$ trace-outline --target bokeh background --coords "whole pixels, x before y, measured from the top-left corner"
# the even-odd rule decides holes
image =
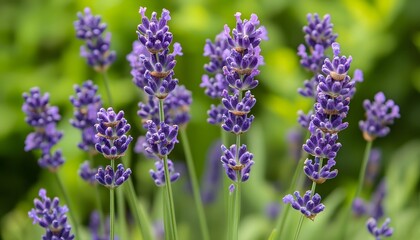
[[[353,56],[352,71],[357,68],[363,70],[365,81],[357,86],[357,92],[350,105],[349,128],[340,134],[341,149],[337,158],[338,177],[316,188],[325,199],[326,212],[319,215],[314,223],[308,221],[303,227],[301,239],[331,239],[337,239],[339,229],[337,221],[356,186],[365,143],[358,128],[358,121],[364,118],[362,103],[365,98],[372,99],[376,92],[382,91],[400,106],[401,118],[396,121],[387,137],[375,141],[373,146],[382,149],[382,159],[378,177],[372,185],[365,188],[364,196],[367,200],[379,181],[384,178],[388,186],[385,208],[386,215],[391,217],[395,233],[391,239],[418,239],[420,235],[420,193],[419,189],[420,163],[420,1],[414,0],[253,0],[233,1],[211,0],[132,1],[124,0],[8,0],[0,2],[0,177],[0,224],[1,238],[6,240],[39,239],[43,231],[26,216],[40,187],[46,188],[50,196],[61,195],[51,174],[37,166],[38,153],[23,151],[25,137],[32,129],[25,124],[21,106],[23,102],[22,93],[37,85],[43,92],[50,92],[50,103],[59,107],[63,119],[58,126],[65,134],[58,147],[62,149],[67,162],[59,173],[63,178],[79,217],[86,226],[90,212],[94,206],[94,198],[89,187],[77,175],[77,170],[86,155],[76,147],[81,134],[69,124],[73,109],[68,97],[73,94],[73,86],[91,78],[98,86],[105,101],[106,97],[101,77],[90,68],[78,54],[82,41],[76,39],[73,25],[77,12],[89,6],[94,15],[101,15],[112,35],[111,48],[117,52],[117,60],[108,71],[115,109],[124,110],[132,126],[131,135],[137,137],[144,133],[137,115],[137,102],[142,98],[141,93],[131,81],[130,68],[126,58],[137,36],[135,31],[140,19],[138,12],[140,6],[146,6],[148,15],[153,11],[160,12],[163,7],[171,11],[172,20],[168,23],[176,41],[182,44],[184,56],[178,58],[175,73],[180,82],[193,92],[192,119],[187,131],[192,147],[198,175],[204,176],[208,149],[220,137],[220,130],[206,122],[206,111],[213,102],[199,86],[207,59],[203,55],[204,43],[223,30],[224,23],[234,28],[235,12],[242,12],[245,19],[255,12],[268,31],[269,40],[261,44],[265,65],[261,67],[260,84],[253,92],[258,102],[252,112],[256,116],[252,129],[244,137],[255,157],[255,165],[249,181],[245,184],[242,208],[241,239],[267,239],[275,222],[266,215],[267,204],[281,201],[290,183],[295,164],[289,150],[290,146],[287,136],[290,131],[299,128],[296,121],[299,108],[306,111],[312,107],[312,100],[301,97],[296,90],[310,76],[299,65],[296,49],[303,40],[302,28],[306,23],[306,13],[330,14],[343,54]],[[197,239],[199,232],[187,179],[186,174],[174,185],[176,211],[182,239]],[[154,163],[136,154],[129,154],[138,193],[148,207],[153,219],[160,218],[157,190],[147,172]],[[225,233],[221,222],[226,216],[220,197],[205,206],[213,239],[219,239]],[[366,218],[352,220],[350,239],[369,239],[364,225]],[[179,144],[171,156],[181,171],[185,157]],[[298,213],[293,210],[287,230],[292,234],[297,223]],[[104,203],[108,200],[104,188]]]

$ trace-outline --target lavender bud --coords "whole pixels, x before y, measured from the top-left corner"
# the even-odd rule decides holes
[[[317,214],[318,214],[324,210],[325,206],[321,203],[321,199],[320,195],[316,192],[311,198],[311,191],[309,190],[307,191],[306,191],[305,195],[301,197],[298,191],[293,192],[295,197],[294,197],[290,194],[286,195],[283,199],[283,202],[287,204],[291,204],[291,206],[295,209],[299,211],[303,214],[308,218],[313,221]]]
[[[165,179],[164,168],[164,164],[163,160],[160,160],[155,162],[156,171],[152,170],[149,171],[150,174],[155,183],[158,187],[165,186]],[[174,182],[179,179],[180,175],[180,173],[176,172],[175,171],[174,165],[172,161],[168,159],[167,159],[170,181],[170,182]]]

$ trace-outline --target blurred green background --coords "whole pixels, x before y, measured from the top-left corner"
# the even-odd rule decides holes
[[[202,56],[205,40],[214,38],[222,30],[225,23],[234,28],[235,12],[242,12],[245,19],[255,12],[268,31],[269,40],[261,44],[265,65],[261,67],[260,84],[253,92],[258,102],[252,112],[256,118],[250,132],[243,137],[256,157],[250,180],[244,186],[241,232],[241,239],[267,239],[274,222],[265,216],[265,208],[268,203],[281,200],[290,182],[294,164],[288,152],[287,132],[298,127],[296,122],[298,109],[309,110],[313,103],[297,94],[297,89],[309,75],[299,65],[296,49],[303,40],[302,28],[306,23],[306,13],[330,14],[343,54],[353,56],[352,71],[357,68],[363,70],[365,81],[357,86],[357,92],[351,103],[348,118],[349,128],[340,134],[340,141],[343,145],[336,160],[340,174],[337,178],[322,185],[317,190],[326,200],[327,211],[318,217],[314,223],[304,223],[301,239],[319,239],[319,234],[323,234],[325,239],[335,239],[336,233],[330,226],[340,208],[355,188],[365,143],[358,128],[358,121],[364,118],[362,103],[365,98],[372,99],[376,92],[382,91],[400,106],[401,115],[386,138],[375,140],[374,145],[382,150],[383,156],[378,181],[385,176],[389,190],[385,203],[386,215],[391,217],[395,233],[391,239],[418,239],[420,219],[420,123],[420,0],[294,0],[255,0],[233,1],[211,0],[132,1],[124,0],[59,0],[7,0],[0,3],[0,159],[1,192],[0,209],[1,237],[6,240],[39,239],[43,231],[26,216],[40,187],[46,188],[49,196],[61,195],[50,173],[40,169],[37,164],[38,153],[23,151],[25,137],[32,129],[25,124],[21,109],[23,92],[28,92],[31,87],[39,86],[42,92],[50,92],[50,103],[60,107],[62,120],[58,126],[65,134],[57,147],[62,149],[67,162],[60,172],[71,195],[79,217],[87,226],[88,217],[94,205],[91,189],[77,177],[77,170],[86,155],[76,147],[81,134],[68,123],[73,110],[68,97],[74,94],[72,86],[91,78],[99,86],[101,95],[106,99],[101,77],[91,69],[79,55],[79,49],[83,42],[75,38],[73,23],[76,19],[76,13],[88,6],[94,15],[101,15],[112,35],[111,48],[117,52],[117,60],[108,71],[116,110],[124,110],[132,126],[131,135],[136,138],[143,133],[137,113],[137,103],[141,98],[141,91],[131,82],[130,69],[126,57],[137,37],[135,30],[140,20],[138,12],[140,6],[147,6],[147,15],[165,8],[171,11],[172,20],[168,23],[176,41],[182,44],[184,56],[178,58],[175,73],[180,82],[193,92],[192,119],[187,129],[191,144],[198,174],[203,175],[208,147],[220,136],[220,129],[206,123],[206,112],[212,102],[199,86],[207,59]],[[186,174],[174,185],[176,210],[182,239],[192,239],[199,234],[191,195],[187,186]],[[140,156],[131,155],[137,191],[152,213],[153,219],[159,219],[156,189],[147,172],[154,164]],[[213,240],[223,236],[223,229],[218,222],[226,216],[220,201],[206,206]],[[368,239],[363,219],[354,220],[351,226],[353,239]],[[170,157],[177,162],[185,161],[180,143]],[[288,229],[292,233],[297,222],[298,214],[293,211]],[[371,189],[366,189],[366,199]]]

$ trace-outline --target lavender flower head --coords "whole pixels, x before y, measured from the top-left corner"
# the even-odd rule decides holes
[[[95,176],[98,170],[95,168],[91,168],[89,162],[90,161],[84,161],[80,166],[78,171],[79,175],[83,180],[92,185],[96,184],[96,180]]]
[[[101,168],[101,167],[97,169],[99,170],[95,176],[96,180],[101,184],[110,189],[113,189],[118,187],[128,180],[132,172],[130,168],[124,169],[123,165],[122,164],[118,164],[117,169],[115,172],[109,164],[105,169]]]
[[[377,187],[370,201],[369,202],[365,202],[364,200],[360,198],[356,198],[353,202],[352,207],[353,213],[357,216],[359,216],[366,215],[375,219],[378,220],[383,216],[384,216],[384,206],[383,202],[385,197],[387,193],[387,189],[385,181],[381,181],[379,185]]]
[[[306,159],[304,163],[304,171],[305,173],[308,177],[310,179],[318,184],[322,184],[323,183],[328,179],[332,179],[336,177],[338,173],[338,169],[331,170],[331,169],[336,163],[333,159],[329,159],[327,164],[320,168],[320,159],[316,156],[314,164],[311,159]]]
[[[316,193],[312,197],[311,195],[311,191],[309,190],[307,191],[306,191],[305,195],[301,197],[298,191],[293,192],[295,197],[294,197],[290,194],[286,195],[283,199],[283,202],[287,204],[291,204],[291,205],[294,209],[298,210],[308,218],[313,221],[317,214],[318,214],[324,210],[325,206],[321,203],[321,199],[320,195]]]
[[[376,240],[381,240],[381,237],[387,237],[392,236],[393,232],[393,228],[390,228],[389,225],[391,220],[389,219],[391,218],[387,218],[381,227],[378,227],[377,222],[378,221],[373,218],[369,218],[367,222],[366,221],[366,226],[370,234],[374,236]]]
[[[175,55],[182,55],[182,49],[179,43],[175,43],[173,46],[174,49],[172,53],[169,52],[169,47],[173,39],[173,35],[169,30],[167,23],[170,19],[169,10],[163,9],[160,20],[156,18],[157,14],[154,11],[150,19],[145,16],[146,8],[141,7],[139,11],[142,17],[142,21],[137,28],[138,39],[144,46],[148,50],[149,54],[141,54],[139,57],[143,63],[146,70],[144,72],[144,81],[140,83],[135,82],[140,87],[144,85],[143,90],[148,94],[163,100],[175,88],[178,83],[178,79],[173,79],[174,72],[173,70],[176,64]]]
[[[131,127],[127,122],[127,121],[124,117],[124,112],[122,111],[118,112],[118,114],[115,113],[112,107],[111,107],[106,110],[102,107],[97,114],[97,119],[98,123],[95,125],[97,132],[98,143],[95,144],[95,149],[100,153],[102,153],[105,158],[112,160],[117,159],[123,156],[133,138],[130,136],[125,135]]]
[[[103,34],[106,29],[106,24],[101,23],[101,18],[98,16],[93,16],[89,8],[84,8],[84,15],[80,12],[77,13],[78,20],[74,22],[74,27],[76,31],[76,37],[85,41],[87,46],[81,46],[81,56],[86,58],[88,64],[93,67],[96,71],[101,72],[106,71],[109,66],[115,61],[116,55],[114,51],[110,51],[110,44],[111,34],[107,32],[104,38]]]
[[[82,141],[78,145],[79,148],[85,151],[89,151],[92,150],[97,142],[95,135],[95,128],[94,126],[96,122],[97,114],[102,105],[102,102],[100,97],[97,93],[98,88],[90,79],[82,84],[82,86],[74,85],[75,95],[70,97],[70,101],[74,107],[74,118],[70,120],[72,126],[81,130],[82,132]]]
[[[238,150],[236,144],[233,144],[229,149],[223,145],[221,147],[223,154],[221,157],[221,161],[228,177],[235,182],[239,181],[244,182],[248,180],[250,176],[251,167],[254,163],[253,158],[253,154],[247,151],[247,147],[243,144]]]
[[[30,88],[30,93],[23,93],[24,104],[22,106],[22,111],[26,114],[25,120],[27,124],[33,127],[44,127],[51,123],[57,123],[61,118],[60,113],[59,115],[58,107],[49,105],[49,92],[42,95],[38,87]]]
[[[56,150],[52,155],[51,153],[43,154],[38,160],[38,165],[43,168],[47,168],[48,170],[52,172],[56,172],[60,166],[64,164],[65,161],[62,155],[62,154],[61,150]]]
[[[66,213],[68,209],[65,205],[61,207],[59,204],[59,198],[55,197],[52,201],[46,194],[46,189],[40,189],[39,194],[40,199],[35,198],[34,201],[35,208],[28,212],[28,216],[33,219],[33,224],[38,224],[42,227],[46,229],[46,232],[42,238],[42,239],[47,240],[54,240],[58,239],[65,240],[70,240],[74,239],[74,235],[71,232],[71,227],[68,223]]]
[[[133,82],[141,89],[145,89],[144,88],[147,84],[147,82],[145,76],[146,69],[144,65],[144,59],[150,57],[150,54],[147,49],[140,41],[137,40],[133,42],[132,51],[132,52],[128,54],[126,58],[130,64],[131,68],[130,74],[131,74],[133,78]]]
[[[359,121],[359,126],[363,133],[363,135],[366,141],[372,141],[378,137],[383,137],[387,135],[390,131],[389,125],[393,124],[395,119],[400,117],[399,110],[399,106],[395,104],[393,100],[386,100],[385,95],[381,92],[379,92],[375,95],[373,103],[366,99],[363,103],[364,108],[366,112],[366,121]]]
[[[164,164],[163,160],[160,160],[155,162],[156,171],[151,169],[149,172],[151,176],[155,183],[158,187],[165,186],[165,179],[164,168]],[[172,161],[168,159],[168,169],[170,178],[170,182],[174,182],[179,179],[180,175],[180,173],[176,172],[175,171],[174,165]]]
[[[148,130],[146,134],[146,142],[144,145],[145,151],[149,153],[157,156],[161,159],[164,156],[168,155],[173,149],[176,143],[178,143],[177,137],[178,131],[178,126],[176,125],[172,126],[162,122],[161,121],[160,125],[156,125],[153,121],[149,120],[146,124]]]
[[[227,115],[228,114],[228,110],[222,105],[220,105],[216,106],[212,104],[210,108],[211,109],[207,111],[208,116],[207,122],[213,125],[219,125],[223,123],[223,116]]]

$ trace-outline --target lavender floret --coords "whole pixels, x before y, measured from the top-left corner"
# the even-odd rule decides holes
[[[389,225],[391,220],[389,219],[391,218],[387,218],[381,227],[378,227],[377,222],[378,221],[373,218],[369,218],[367,222],[366,221],[366,226],[369,232],[370,233],[374,236],[376,240],[380,240],[383,237],[387,237],[392,236],[393,232],[393,228],[390,228]]]
[[[127,121],[124,117],[124,112],[122,111],[118,112],[118,114],[115,113],[112,107],[111,107],[106,110],[102,107],[97,114],[97,119],[98,123],[95,125],[97,132],[98,143],[96,143],[95,148],[99,153],[102,153],[105,158],[112,160],[117,159],[123,156],[133,138],[130,136],[125,135],[131,127],[127,122]]]
[[[171,126],[165,123],[161,122],[159,128],[153,121],[149,120],[146,124],[148,130],[146,134],[146,140],[147,144],[145,146],[145,151],[149,153],[149,154],[153,154],[161,158],[166,155],[168,155],[173,149],[176,143],[178,143],[177,137],[178,131],[178,126],[175,125]]]
[[[395,104],[393,100],[386,100],[385,96],[381,91],[375,95],[373,103],[366,99],[363,103],[363,105],[366,111],[366,121],[359,121],[359,126],[363,133],[363,135],[366,141],[372,141],[378,137],[383,137],[387,135],[390,131],[389,125],[393,124],[395,119],[400,117],[399,110],[399,106]]]
[[[247,151],[246,145],[242,145],[238,150],[236,144],[233,144],[229,149],[223,145],[221,147],[223,154],[221,157],[221,161],[228,177],[233,181],[239,181],[244,182],[248,180],[250,176],[251,167],[254,163],[253,158],[253,154]]]
[[[325,49],[329,47],[337,38],[337,34],[333,34],[332,29],[333,25],[330,21],[330,15],[325,15],[321,21],[318,14],[314,14],[308,14],[307,17],[308,25],[303,27],[303,31],[305,34],[305,40],[308,45],[315,49],[317,44],[321,45]]]
[[[25,122],[33,127],[44,127],[50,123],[57,123],[61,118],[61,117],[58,111],[58,107],[49,105],[49,92],[42,95],[38,87],[30,88],[30,93],[23,93],[24,104],[22,106],[22,110],[25,114]]]
[[[96,180],[101,184],[110,189],[113,189],[118,187],[124,183],[126,181],[127,181],[132,172],[130,168],[124,169],[123,165],[122,164],[118,164],[117,169],[115,172],[110,165],[106,166],[106,168],[104,169],[100,167],[98,170],[97,174],[95,176]]]
[[[205,88],[205,94],[212,98],[221,98],[222,96],[222,92],[227,89],[229,89],[229,85],[224,76],[222,73],[216,73],[215,77],[211,77],[207,75],[206,74],[202,76],[202,81],[200,85],[200,87]]]
[[[290,194],[286,195],[283,199],[283,202],[287,204],[291,204],[291,206],[295,209],[299,211],[303,214],[308,218],[313,221],[317,214],[318,214],[324,210],[325,206],[321,203],[321,199],[320,195],[316,192],[312,197],[311,195],[311,191],[309,190],[307,191],[306,191],[305,195],[301,197],[298,191],[293,192],[295,197],[294,197]]]
[[[225,131],[230,132],[236,135],[242,134],[243,133],[249,130],[254,119],[254,117],[252,114],[249,118],[247,115],[236,115],[231,112],[228,112],[228,114],[223,115],[222,119],[223,119],[222,127]]]
[[[63,158],[61,150],[58,150],[53,153],[54,154],[47,153],[49,154],[43,154],[41,158],[39,159],[38,160],[38,165],[43,168],[46,168],[53,172],[57,171],[57,170],[60,166],[64,164],[64,158]]]
[[[253,95],[252,96],[250,91],[246,92],[244,97],[239,101],[239,94],[229,95],[227,90],[224,90],[222,94],[223,98],[222,97],[222,102],[225,108],[230,112],[237,116],[240,116],[245,115],[249,113],[256,102],[256,100]]]
[[[151,169],[149,172],[151,176],[155,183],[158,187],[165,186],[165,182],[164,165],[163,160],[160,160],[155,162],[156,171],[155,171]],[[172,161],[168,159],[168,167],[170,179],[170,182],[174,182],[179,179],[180,175],[180,173],[176,172],[175,171],[174,165]]]
[[[40,199],[35,198],[34,201],[35,208],[28,212],[28,216],[33,219],[33,224],[37,224],[46,229],[46,231],[42,239],[47,240],[54,240],[58,239],[63,240],[72,240],[75,236],[71,232],[71,227],[68,223],[66,213],[68,209],[65,205],[61,207],[59,204],[59,199],[60,198],[56,197],[52,200],[46,196],[46,189],[39,189],[39,195]]]
[[[338,151],[341,147],[341,143],[337,143],[338,138],[338,134],[323,133],[321,130],[317,129],[315,133],[310,136],[310,137],[303,146],[303,149],[310,154],[316,157],[323,158],[333,159],[335,158]]]
[[[95,176],[98,171],[96,168],[91,168],[89,162],[90,161],[84,161],[80,166],[78,171],[79,175],[83,180],[92,185],[96,184],[96,180]]]
[[[304,163],[305,164],[304,169],[303,167],[305,173],[310,179],[318,184],[322,184],[323,183],[328,179],[332,179],[336,177],[338,173],[338,169],[331,170],[331,169],[336,163],[333,159],[329,159],[327,164],[321,167],[320,164],[320,159],[317,157],[315,157],[315,162],[314,162],[310,159],[306,159]]]
[[[207,111],[208,116],[207,122],[214,125],[219,125],[223,123],[223,116],[227,115],[228,113],[228,111],[224,106],[220,105],[216,106],[212,104],[210,108],[211,109]]]

